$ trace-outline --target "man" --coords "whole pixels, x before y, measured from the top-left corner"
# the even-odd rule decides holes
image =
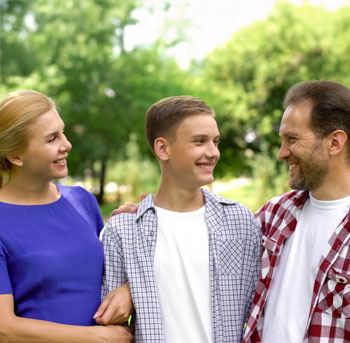
[[[136,313],[135,330],[135,341],[154,343],[215,343],[219,342],[236,343],[242,342],[244,324],[247,320],[260,269],[261,235],[253,214],[243,205],[215,195],[201,187],[213,181],[213,170],[220,156],[218,145],[220,136],[213,110],[202,100],[189,96],[178,96],[163,99],[151,106],[146,115],[146,135],[150,147],[157,157],[161,170],[160,186],[155,196],[150,195],[141,202],[136,213],[123,213],[110,219],[103,236],[105,255],[105,270],[102,290],[103,296],[116,287],[128,281]]]
[[[243,342],[248,343],[290,343],[315,342],[339,343],[350,342],[350,147],[350,90],[338,83],[327,81],[312,81],[298,84],[291,88],[287,94],[284,103],[285,111],[281,122],[280,131],[282,142],[278,157],[289,165],[289,186],[295,190],[272,199],[255,214],[262,228],[263,236],[262,240],[263,246],[261,273]]]

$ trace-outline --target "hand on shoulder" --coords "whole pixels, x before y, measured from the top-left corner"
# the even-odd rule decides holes
[[[138,204],[133,203],[129,202],[127,202],[120,206],[118,208],[112,211],[112,216],[117,215],[121,213],[132,213],[136,212],[138,208]],[[147,195],[146,193],[142,193],[140,197],[140,202],[143,200],[147,197]]]

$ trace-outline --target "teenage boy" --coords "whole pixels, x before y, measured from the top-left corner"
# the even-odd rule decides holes
[[[215,195],[201,187],[213,182],[213,171],[220,155],[218,147],[220,137],[213,109],[200,99],[190,96],[177,96],[163,99],[151,106],[146,115],[146,136],[151,149],[157,157],[161,170],[160,185],[156,195],[150,195],[141,202],[136,213],[125,213],[112,217],[107,224],[103,239],[105,254],[105,269],[102,291],[103,297],[110,291],[128,281],[135,309],[135,341],[154,343],[216,343],[221,342],[240,343],[257,282],[260,266],[261,239],[260,230],[251,212],[243,205]]]

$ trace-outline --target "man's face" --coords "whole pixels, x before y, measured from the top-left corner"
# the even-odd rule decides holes
[[[282,139],[281,147],[277,158],[285,161],[289,166],[289,186],[294,189],[316,191],[323,183],[329,171],[329,161],[326,153],[324,141],[316,136],[310,126],[312,105],[309,101],[305,101],[296,105],[292,105],[288,106],[283,115],[280,128],[280,135]]]

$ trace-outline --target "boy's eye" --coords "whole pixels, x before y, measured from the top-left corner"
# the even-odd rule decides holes
[[[194,140],[194,143],[202,144],[206,141],[203,139],[198,139]]]
[[[49,138],[48,142],[52,142],[55,141],[56,137],[57,136],[53,136]]]

